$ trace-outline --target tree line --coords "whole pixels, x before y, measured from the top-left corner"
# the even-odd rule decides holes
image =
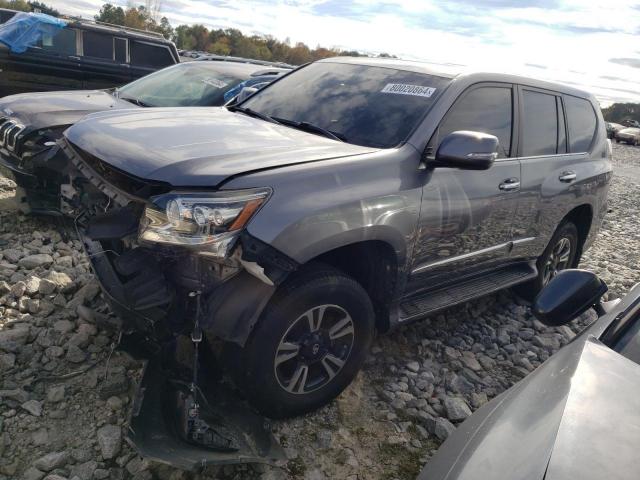
[[[0,8],[8,9],[26,12],[32,12],[36,11],[58,17],[60,16],[60,13],[56,10],[38,1],[12,0],[0,0]]]
[[[95,20],[103,22],[159,32],[173,41],[179,49],[192,50],[227,56],[236,56],[263,60],[284,62],[296,65],[320,59],[338,55],[361,56],[358,51],[349,51],[319,46],[312,49],[302,42],[298,42],[292,45],[289,39],[281,41],[269,35],[245,35],[240,30],[232,28],[210,30],[202,24],[186,25],[180,25],[173,29],[166,17],[162,17],[158,23],[144,6],[131,6],[126,9],[107,3],[102,6]],[[381,54],[382,57],[392,57],[387,54]]]
[[[606,121],[622,124],[629,120],[635,120],[640,122],[640,104],[636,103],[615,103],[601,110]]]
[[[143,30],[158,32],[174,42],[179,49],[200,51],[227,56],[236,56],[263,60],[284,62],[297,65],[324,58],[341,55],[346,56],[366,56],[357,51],[351,51],[319,46],[313,49],[301,42],[292,44],[289,39],[281,41],[269,35],[245,35],[239,29],[230,28],[210,30],[202,24],[172,26],[166,17],[157,18],[151,10],[142,5],[131,5],[125,8],[106,2],[94,17],[96,21]],[[0,8],[5,8],[29,12],[37,11],[59,17],[61,13],[39,1],[23,0],[0,0]],[[379,57],[395,57],[383,52]]]

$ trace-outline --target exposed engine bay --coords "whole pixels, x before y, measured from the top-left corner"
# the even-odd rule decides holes
[[[69,159],[68,184],[63,185],[62,191],[64,214],[73,218],[74,228],[82,242],[107,302],[122,321],[122,349],[148,361],[146,371],[131,415],[129,439],[142,455],[183,468],[193,470],[210,463],[273,462],[284,458],[265,421],[241,401],[219,367],[219,359],[227,345],[242,346],[278,284],[298,266],[293,261],[243,231],[220,237],[225,241],[206,248],[191,248],[146,241],[143,232],[154,219],[149,206],[150,198],[168,192],[169,186],[149,183],[133,178],[79,152],[63,139],[51,150],[50,155],[63,155]]]

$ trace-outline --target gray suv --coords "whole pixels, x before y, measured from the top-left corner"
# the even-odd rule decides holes
[[[128,329],[140,331],[160,345],[185,335],[197,341],[202,337],[257,408],[272,418],[302,414],[325,404],[347,387],[362,365],[375,332],[385,332],[461,302],[515,285],[524,296],[533,297],[558,271],[575,266],[594,239],[606,211],[607,192],[612,173],[611,149],[596,98],[573,88],[504,74],[460,73],[425,64],[394,60],[335,58],[312,63],[275,82],[238,105],[226,108],[180,108],[94,113],[67,130],[58,147],[77,169],[67,202],[74,206],[80,233],[107,298]]]

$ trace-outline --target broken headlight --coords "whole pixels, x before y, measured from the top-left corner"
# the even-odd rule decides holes
[[[150,198],[151,203],[146,206],[140,229],[139,238],[144,241],[190,247],[205,247],[209,253],[223,257],[237,234],[248,222],[270,195],[270,189],[254,189],[238,191],[224,191],[205,193],[185,193],[175,192]]]

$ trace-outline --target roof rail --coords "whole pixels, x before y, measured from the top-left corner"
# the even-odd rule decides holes
[[[164,35],[162,33],[125,26],[113,24],[105,22],[95,20],[87,19],[80,17],[72,16],[68,19],[83,23],[96,25],[97,26],[103,26],[111,28],[120,30],[133,32],[165,39]]]

